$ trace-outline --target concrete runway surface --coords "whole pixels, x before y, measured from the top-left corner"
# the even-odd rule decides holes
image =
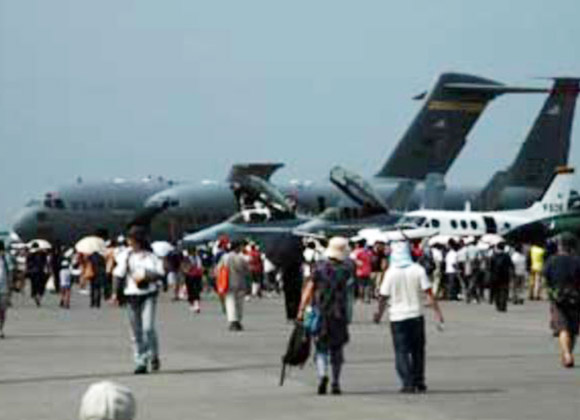
[[[29,299],[16,295],[6,329],[7,338],[0,341],[0,419],[36,420],[41,419],[76,419],[82,395],[90,383],[109,378],[129,386],[134,392],[138,402],[137,419],[331,419],[529,419],[580,419],[580,367],[568,370],[560,368],[556,346],[548,328],[548,308],[545,302],[528,302],[522,306],[510,306],[507,313],[498,313],[488,304],[441,303],[447,321],[445,331],[438,332],[428,312],[427,382],[430,391],[424,395],[401,395],[394,367],[393,352],[388,324],[374,325],[369,321],[375,306],[357,304],[342,379],[343,396],[317,396],[315,371],[311,359],[303,370],[292,369],[283,388],[278,386],[280,361],[291,327],[284,320],[282,300],[277,298],[246,303],[243,333],[228,332],[225,319],[215,299],[204,300],[200,315],[191,313],[184,302],[172,303],[167,294],[161,297],[158,313],[162,366],[160,373],[134,377],[127,319],[124,310],[111,307],[96,310],[88,308],[88,297],[74,293],[71,311],[60,310],[55,296],[47,296],[42,308],[37,309]]]

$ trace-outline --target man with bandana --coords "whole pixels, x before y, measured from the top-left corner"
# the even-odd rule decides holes
[[[425,369],[425,332],[422,295],[425,294],[430,305],[434,311],[437,322],[442,326],[443,320],[443,315],[432,292],[431,285],[425,270],[420,264],[413,262],[408,243],[404,241],[392,242],[389,267],[384,276],[380,289],[379,309],[378,314],[382,314],[388,304],[388,310],[395,354],[396,369],[403,385],[399,392],[406,393],[425,392],[427,388],[424,375]]]

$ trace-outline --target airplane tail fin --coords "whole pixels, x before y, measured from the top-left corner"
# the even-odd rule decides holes
[[[572,127],[576,102],[580,89],[580,78],[555,78],[553,87],[533,125],[519,153],[508,171],[509,180],[507,186],[514,187],[545,188],[555,170],[559,166],[567,165],[569,153]]]
[[[561,167],[556,169],[551,182],[542,195],[540,200],[533,204],[528,210],[535,217],[544,217],[556,214],[568,212],[571,189],[571,185],[574,169],[567,167]]]
[[[429,94],[419,95],[417,99],[426,98],[423,106],[405,133],[386,163],[376,175],[378,177],[398,177],[422,180],[430,173],[445,174],[465,144],[466,137],[490,101],[501,94],[514,93],[547,92],[543,89],[507,86],[492,80],[470,75],[457,73],[443,73]]]

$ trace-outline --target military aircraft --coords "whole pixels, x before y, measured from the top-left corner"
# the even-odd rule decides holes
[[[251,194],[237,194],[236,183],[230,179],[225,183],[184,184],[172,187],[171,183],[159,182],[155,188],[138,183],[126,183],[122,189],[115,183],[87,183],[77,188],[66,187],[51,194],[48,200],[35,201],[17,217],[14,229],[24,240],[39,238],[66,243],[98,228],[107,230],[112,234],[121,233],[129,221],[152,222],[153,238],[178,239],[186,232],[209,226],[224,220],[244,206],[239,196],[251,198]],[[401,191],[401,176],[410,176],[414,181],[433,172],[445,173],[465,143],[465,138],[490,100],[504,93],[540,92],[546,89],[509,87],[486,79],[462,74],[446,73],[439,78],[416,118],[399,143],[395,151],[374,180],[381,196],[391,197],[394,191]],[[330,185],[281,185],[281,190],[306,212],[318,212],[339,201],[342,195]],[[562,91],[555,89],[551,95],[575,99],[557,102],[563,111],[573,108],[577,92],[572,89]],[[475,195],[463,192],[456,196],[453,190],[446,194],[445,207],[462,205],[466,198]],[[417,206],[424,199],[419,186],[414,193],[409,206]],[[564,116],[571,118],[573,112],[549,113],[566,125]],[[263,176],[268,177],[277,169],[277,164],[263,167]],[[400,164],[401,160],[408,162],[403,169]],[[239,172],[234,178],[239,179]]]
[[[556,79],[552,93],[547,98],[519,152],[508,170],[500,171],[493,175],[488,184],[475,197],[470,206],[479,210],[495,210],[502,195],[518,197],[518,190],[526,191],[526,184],[531,188],[545,188],[549,181],[556,167],[566,164],[569,152],[572,120],[575,102],[572,89],[577,79]],[[390,195],[386,204],[370,184],[357,175],[338,167],[331,171],[330,181],[349,197],[352,203],[343,203],[338,207],[329,208],[315,218],[295,228],[297,234],[315,234],[329,236],[335,235],[350,236],[364,228],[370,229],[394,224],[403,213],[390,210],[406,208],[416,185],[415,181],[400,182],[397,190]],[[437,178],[429,178],[425,184],[425,196],[423,208],[443,208],[441,191],[436,191],[439,186]],[[560,95],[555,92],[571,90],[571,95]],[[555,137],[556,132],[560,137]]]
[[[367,229],[360,232],[357,236],[373,242],[382,237],[386,242],[393,239],[397,239],[401,236],[414,239],[428,237],[436,235],[455,236],[482,236],[486,234],[497,234],[508,238],[516,232],[519,232],[520,239],[524,239],[522,227],[526,226],[530,227],[546,219],[567,214],[569,210],[572,177],[574,172],[571,168],[564,167],[557,170],[549,186],[542,195],[540,199],[531,206],[524,209],[486,212],[472,211],[468,209],[463,211],[437,210],[426,209],[408,212],[398,221],[394,228],[378,232],[377,230]]]
[[[488,103],[497,96],[507,93],[529,93],[546,92],[546,89],[507,86],[491,80],[459,73],[445,73],[440,76],[429,94],[418,95],[417,99],[424,99],[423,106],[389,158],[373,180],[374,187],[387,203],[396,191],[409,190],[410,181],[418,183],[434,174],[444,175],[465,144],[467,135],[481,115]],[[175,239],[187,232],[191,232],[211,226],[210,215],[224,218],[244,207],[231,195],[231,183],[223,183],[206,189],[196,186],[184,185],[163,191],[149,199],[146,204],[147,208],[159,209],[153,223],[163,224]],[[320,212],[338,203],[342,196],[332,185],[326,183],[296,186],[278,185],[279,189],[297,203],[298,208],[305,212]],[[457,205],[462,206],[466,198],[471,198],[478,192],[478,188],[460,192],[459,196],[451,195],[451,203],[446,202],[444,206]],[[411,206],[417,207],[423,200],[424,193],[419,186],[413,194],[406,193]],[[560,91],[555,96],[562,96]]]
[[[99,230],[105,230],[112,234],[118,234],[124,232],[128,223],[132,221],[137,213],[143,206],[147,198],[162,190],[173,187],[175,182],[161,178],[147,177],[139,181],[132,181],[121,179],[117,179],[110,181],[87,182],[80,179],[75,183],[63,186],[47,193],[39,199],[31,200],[24,209],[17,214],[12,229],[24,243],[34,239],[45,239],[53,243],[70,244],[87,235],[93,234]]]

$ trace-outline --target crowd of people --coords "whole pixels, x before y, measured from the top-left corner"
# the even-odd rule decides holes
[[[76,285],[81,293],[90,295],[90,308],[101,308],[103,299],[111,305],[126,306],[134,345],[135,375],[160,370],[161,364],[156,327],[156,311],[159,293],[168,292],[174,302],[186,301],[192,313],[199,314],[202,309],[202,296],[217,295],[231,331],[243,331],[244,303],[248,300],[284,294],[287,321],[302,322],[316,314],[317,326],[310,331],[315,343],[315,359],[319,380],[318,392],[325,395],[330,381],[331,393],[341,394],[340,379],[344,347],[349,340],[349,328],[355,304],[377,304],[372,321],[380,323],[384,313],[388,312],[395,353],[395,364],[402,383],[401,392],[423,392],[427,389],[424,376],[425,358],[424,306],[431,307],[441,329],[444,315],[436,301],[490,302],[501,312],[505,312],[509,301],[518,306],[526,300],[550,300],[551,328],[560,345],[562,366],[574,366],[573,351],[580,323],[580,259],[575,252],[577,245],[573,236],[563,235],[559,243],[509,246],[500,239],[493,244],[484,244],[476,238],[453,238],[436,242],[431,239],[368,244],[363,240],[353,241],[337,236],[327,242],[311,239],[304,241],[301,268],[283,273],[269,260],[257,243],[248,241],[230,241],[224,236],[214,243],[199,247],[181,247],[168,244],[162,252],[151,247],[145,227],[133,226],[125,236],[107,242],[102,251],[86,254],[73,248],[66,250],[38,242],[6,250],[0,242],[0,337],[4,337],[4,326],[11,293],[22,293],[27,285],[35,305],[41,306],[46,289],[60,294],[60,306],[65,310],[71,309],[71,288]]]

